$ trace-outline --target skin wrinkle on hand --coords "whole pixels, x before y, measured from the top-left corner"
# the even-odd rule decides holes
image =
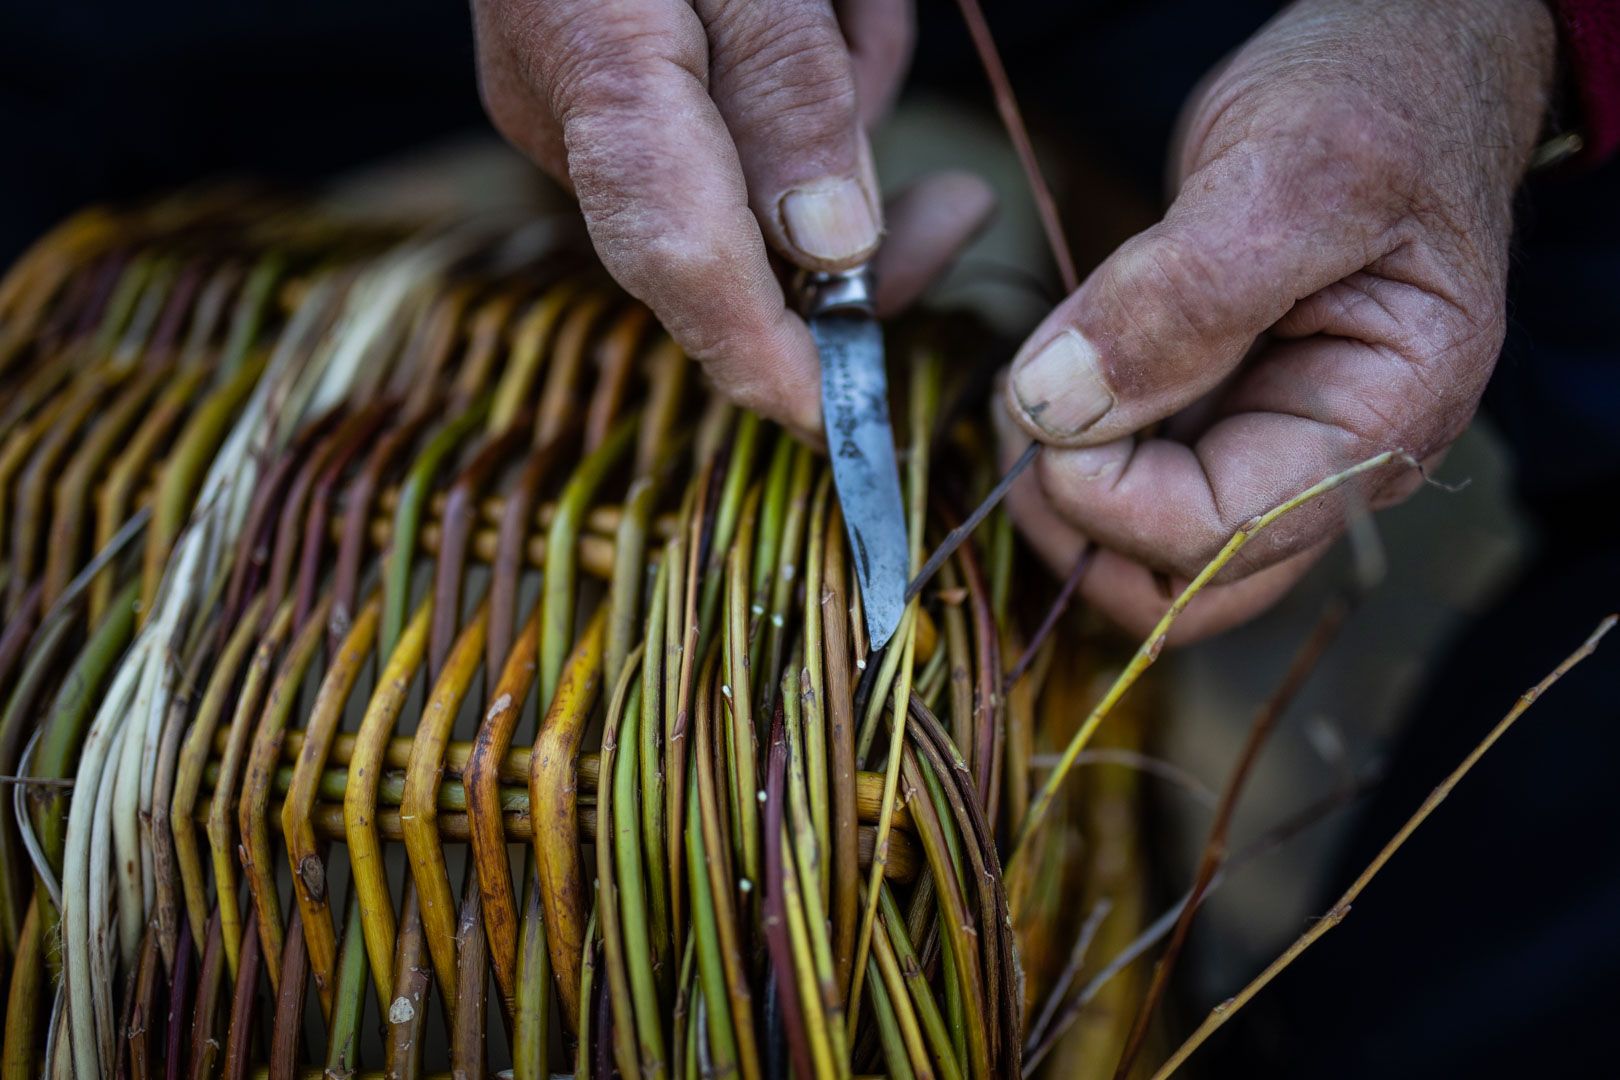
[[[1184,571],[1207,557],[1241,520],[1275,498],[1382,449],[1404,449],[1427,461],[1441,453],[1472,417],[1505,331],[1503,312],[1512,191],[1528,160],[1553,69],[1551,22],[1542,6],[1525,0],[1491,0],[1474,4],[1379,5],[1306,0],[1277,18],[1206,83],[1179,130],[1191,134],[1176,157],[1185,180],[1165,222],[1127,244],[1035,333],[1014,367],[1015,374],[1065,325],[1089,336],[1116,402],[1108,413],[1069,439],[1042,432],[1043,417],[1019,411],[1018,395],[1006,397],[1023,431],[1057,444],[1083,446],[1115,440],[1205,396],[1203,429],[1171,426],[1198,439],[1191,450],[1157,439],[1136,442],[1124,460],[1053,449],[1008,504],[1026,533],[1059,531],[1036,544],[1056,571],[1067,570],[1085,534],[1104,546],[1082,583],[1082,596],[1132,626],[1163,609],[1162,596],[1144,610],[1142,581],[1154,570]],[[1341,495],[1245,550],[1247,568],[1274,576],[1287,568],[1297,575],[1344,525]],[[1257,588],[1240,601],[1229,583],[1199,598],[1212,630],[1259,611]],[[1375,506],[1397,501],[1420,483],[1391,475],[1375,479],[1361,497]],[[1168,227],[1175,246],[1150,249],[1144,275],[1141,243],[1158,243]]]
[[[1475,408],[1503,332],[1502,308],[1513,190],[1529,156],[1553,69],[1552,23],[1540,0],[1439,0],[1419,5],[1351,0],[1303,0],[1282,13],[1202,84],[1179,129],[1179,196],[1166,221],[1130,243],[1030,338],[1032,351],[1074,320],[1098,355],[1107,407],[1066,444],[1112,443],[1115,455],[1068,451],[1058,515],[1029,477],[1010,505],[1045,556],[1066,569],[1083,533],[1127,545],[1143,562],[1105,551],[1082,581],[1082,596],[1124,622],[1141,622],[1149,567],[1184,567],[1245,512],[1376,450],[1402,448],[1430,460],[1460,432]],[[903,71],[912,29],[902,0],[765,0],[749,5],[632,0],[610,7],[583,0],[475,0],[481,87],[499,129],[556,175],[578,179],[590,232],[611,272],[660,316],[724,391],[811,434],[818,423],[814,345],[784,299],[764,251],[794,256],[779,201],[784,192],[846,178],[847,152]],[[1309,564],[1301,545],[1318,546],[1342,525],[1338,498],[1245,551],[1269,582]],[[878,258],[919,291],[954,251],[895,221]],[[1170,454],[1162,440],[1118,440],[1200,399],[1202,444]],[[556,79],[606,83],[594,116],[579,130]],[[1231,623],[1257,610],[1253,597],[1281,590],[1252,586],[1223,615]],[[1411,484],[1373,477],[1366,501],[1380,504]],[[802,154],[780,168],[785,133],[808,132]],[[1212,589],[1200,606],[1218,609],[1237,584]],[[1032,404],[1053,421],[1062,413],[1046,396]],[[679,27],[677,44],[647,30]],[[849,117],[849,86],[864,94]]]
[[[800,268],[827,269],[862,260],[882,237],[874,264],[906,267],[884,291],[885,304],[908,302],[936,279],[989,213],[985,185],[925,177],[914,189],[935,199],[947,225],[883,230],[882,208],[864,128],[880,116],[907,66],[914,31],[908,0],[870,0],[832,5],[829,0],[703,0],[695,5],[682,0],[473,0],[480,92],[497,130],[578,197],[591,239],[608,271],[629,293],[649,305],[685,352],[702,362],[715,385],[738,401],[816,441],[820,426],[819,363],[807,327],[787,303],[767,253],[772,250]],[[863,206],[832,199],[811,207],[804,251],[796,249],[780,204],[796,190],[830,191],[840,181],[858,182],[867,196]]]

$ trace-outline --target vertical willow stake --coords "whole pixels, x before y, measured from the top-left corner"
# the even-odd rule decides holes
[[[577,541],[589,503],[611,467],[619,461],[631,446],[637,423],[633,417],[620,422],[598,449],[585,458],[560,497],[547,539],[539,646],[539,699],[542,710],[549,707],[558,688],[564,662],[574,638]]]
[[[643,1056],[641,1041],[650,1033],[657,1041],[656,1004],[650,997],[651,973],[647,960],[645,911],[641,906],[639,865],[621,876],[618,856],[622,832],[633,853],[638,850],[635,815],[623,812],[634,790],[640,686],[637,676],[642,654],[640,646],[625,659],[623,675],[616,683],[605,721],[600,753],[595,844],[596,866],[596,920],[602,943],[602,959],[612,1013],[611,1053],[622,1076],[662,1075],[661,1051]],[[598,1039],[609,1039],[608,1031],[598,1033]],[[645,993],[633,994],[632,984]]]
[[[858,1022],[862,982],[867,969],[873,931],[889,853],[889,843],[897,795],[916,648],[916,616],[919,598],[910,598],[900,631],[901,660],[893,688],[890,741],[866,900],[855,951],[854,978],[848,1004],[847,1021],[851,1042]],[[933,414],[937,411],[940,376],[939,358],[929,354],[913,366],[911,432],[912,442],[907,467],[908,532],[912,548],[910,569],[914,575],[921,565],[927,501],[928,457]]]

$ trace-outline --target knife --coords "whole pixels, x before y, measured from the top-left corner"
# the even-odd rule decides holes
[[[882,333],[873,306],[874,289],[870,269],[864,265],[846,272],[806,272],[799,281],[800,309],[808,323],[821,359],[821,390],[825,432],[834,481],[856,567],[869,641],[873,650],[881,649],[894,634],[904,609],[909,567],[909,546],[889,411]]]

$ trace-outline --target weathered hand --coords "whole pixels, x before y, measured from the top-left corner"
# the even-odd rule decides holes
[[[819,429],[819,366],[808,328],[786,305],[766,245],[800,268],[844,269],[866,260],[878,249],[884,220],[864,129],[888,108],[907,64],[913,35],[908,0],[826,0],[474,0],[481,91],[490,117],[505,136],[577,195],[593,242],[605,266],[624,288],[649,305],[688,353],[703,361],[717,386],[745,404],[809,432]],[[893,308],[916,294],[984,219],[991,206],[987,187],[962,173],[924,180],[891,209],[889,236],[879,260],[880,304]]]
[[[1009,499],[1016,519],[1047,561],[1066,571],[1088,536],[1100,549],[1082,584],[1082,596],[1135,631],[1151,627],[1168,603],[1155,571],[1183,585],[1243,522],[1322,478],[1386,449],[1404,449],[1423,462],[1435,459],[1466,428],[1503,341],[1511,202],[1538,133],[1553,70],[1553,24],[1540,0],[1303,0],[1275,19],[1209,79],[1183,116],[1175,198],[1162,222],[1121,246],[1033,334],[1012,365],[1000,421],[1008,462],[1034,437],[1049,445]],[[1180,639],[1212,632],[1257,613],[1293,584],[1343,526],[1346,495],[1305,507],[1254,542],[1177,623]],[[1403,499],[1422,481],[1409,469],[1389,469],[1358,490],[1373,508]],[[1139,432],[1169,418],[1154,438]]]

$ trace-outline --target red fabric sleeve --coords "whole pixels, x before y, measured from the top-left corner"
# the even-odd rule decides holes
[[[1553,0],[1552,6],[1557,17],[1570,67],[1571,82],[1580,111],[1578,126],[1585,143],[1582,158],[1590,163],[1599,162],[1613,155],[1620,146],[1620,0]]]

